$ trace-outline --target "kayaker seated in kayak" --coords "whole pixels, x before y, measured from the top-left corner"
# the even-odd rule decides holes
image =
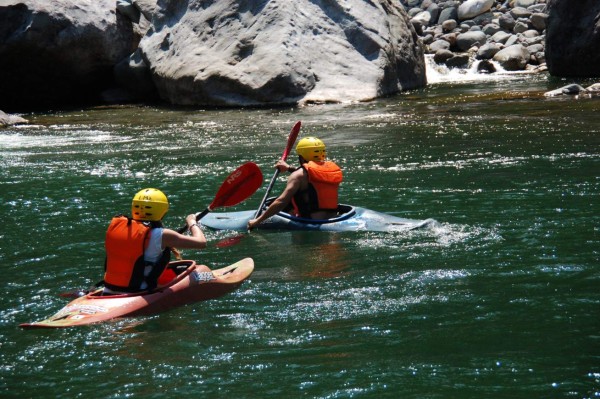
[[[191,235],[184,235],[172,230],[163,227],[162,220],[169,207],[168,199],[163,192],[154,188],[149,188],[139,191],[134,197],[132,203],[132,216],[119,215],[112,219],[107,231],[105,244],[106,256],[104,282],[104,294],[127,293],[151,290],[157,287],[159,278],[170,260],[171,252],[177,253],[176,248],[192,248],[201,249],[206,247],[206,238],[194,214],[190,214],[186,218],[187,227]],[[211,271],[205,265],[206,271]]]
[[[338,188],[343,178],[341,169],[334,162],[326,160],[326,148],[324,142],[315,137],[306,137],[301,140],[296,147],[296,151],[299,157],[300,167],[294,168],[282,160],[278,161],[275,167],[281,172],[286,171],[290,172],[286,187],[282,192],[258,218],[249,220],[247,228],[251,230],[258,225],[277,213],[286,209],[293,208],[292,212],[295,216],[313,219],[329,219],[337,216],[338,200]]]

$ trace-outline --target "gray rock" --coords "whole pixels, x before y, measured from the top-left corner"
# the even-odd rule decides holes
[[[547,26],[548,14],[544,13],[535,13],[531,15],[530,20],[532,26],[539,31],[543,31],[546,27]]]
[[[457,35],[457,41],[456,45],[460,50],[465,51],[469,50],[472,46],[482,46],[487,42],[487,38],[485,34],[481,31],[470,31]]]
[[[488,60],[483,60],[477,64],[477,71],[480,73],[495,73],[497,70],[494,64]]]
[[[489,12],[485,12],[485,13],[479,15],[473,18],[472,20],[475,24],[479,26],[483,26],[492,22],[495,18],[493,13]]]
[[[499,63],[504,69],[508,71],[512,71],[523,70],[529,61],[530,55],[526,48],[521,45],[517,44],[500,50],[493,58],[493,60]]]
[[[515,0],[515,4],[514,2],[515,7],[518,7],[527,8],[535,4],[536,4],[537,0]]]
[[[539,65],[545,64],[546,62],[545,52],[543,51],[537,51],[535,52],[531,52],[532,56],[535,60],[535,64],[536,63]]]
[[[424,27],[428,26],[431,20],[431,14],[427,11],[422,11],[413,17],[410,21],[414,23],[415,21],[419,23]]]
[[[510,35],[506,41],[504,42],[504,46],[507,47],[514,46],[512,45],[520,44],[520,39],[518,35]]]
[[[470,60],[470,58],[468,54],[455,54],[450,58],[445,61],[446,65],[451,68],[464,68],[468,67]]]
[[[530,29],[523,32],[522,33],[522,37],[525,39],[534,39],[540,37],[540,33],[536,30],[534,29]]]
[[[24,124],[30,123],[25,119],[17,115],[6,114],[6,113],[0,110],[0,127],[5,127],[13,125]]]
[[[535,44],[528,46],[527,45],[527,50],[531,53],[543,52],[544,48],[544,46],[543,45],[538,43],[539,44]]]
[[[494,3],[494,0],[467,0],[458,7],[458,20],[465,20],[470,19],[486,12],[491,9]]]
[[[426,35],[421,38],[421,39],[423,43],[424,44],[428,45],[432,43],[434,39],[434,36],[431,34],[426,34]]]
[[[397,2],[386,2],[383,8],[379,3],[356,0],[320,3],[304,0],[291,2],[287,0],[257,1],[213,0],[176,0],[158,3],[159,7],[153,19],[153,28],[140,43],[140,48],[161,98],[174,104],[231,106],[362,101],[408,89],[423,87],[426,83],[423,51],[404,10]]]
[[[422,13],[424,10],[420,8],[416,7],[418,8],[411,8],[408,12],[409,17],[413,18],[420,13]]]
[[[439,16],[438,23],[440,24],[447,20],[458,20],[458,18],[457,7],[446,7],[448,8],[443,8]]]
[[[543,44],[545,41],[545,37],[544,35],[541,35],[533,37],[527,38],[529,37],[523,37],[522,41],[521,39],[522,44],[526,45],[527,46],[531,46],[537,44]]]
[[[460,25],[459,29],[461,33],[469,32],[472,25],[466,24],[465,25],[464,23]]]
[[[495,55],[497,53],[501,50],[501,48],[498,44],[492,43],[487,43],[479,48],[476,55],[476,58],[480,60],[487,60],[492,59]]]
[[[450,45],[451,48],[456,46],[457,38],[458,34],[454,32],[450,32],[452,33],[445,34],[440,37],[440,39],[447,41]]]
[[[523,18],[528,19],[531,15],[533,13],[525,8],[519,7],[515,7],[510,11],[510,15],[516,20],[520,19],[518,18]]]
[[[451,19],[447,20],[442,23],[442,28],[444,32],[450,32],[454,30],[457,26],[457,22],[455,20]]]
[[[503,31],[499,31],[490,38],[490,41],[493,42],[498,43],[502,43],[502,44],[506,43],[508,39],[512,36],[511,34]]]
[[[600,93],[600,83],[594,83],[586,88],[586,91],[592,93]]]
[[[493,36],[496,33],[502,30],[502,28],[498,25],[493,23],[489,23],[484,26],[483,29],[482,29],[485,34],[489,36]]]
[[[521,21],[517,21],[513,29],[513,32],[519,34],[517,33],[522,33],[528,30],[529,29],[529,25],[526,23]]]
[[[558,89],[547,92],[544,95],[547,97],[551,97],[563,95],[576,95],[586,91],[586,89],[581,86],[577,84],[571,84],[566,86],[565,86]]]
[[[30,109],[34,107],[54,107],[64,103],[79,104],[97,100],[100,92],[114,84],[112,69],[119,61],[128,56],[137,43],[131,21],[118,12],[115,0],[97,0],[93,1],[77,0],[5,0],[0,5],[0,71],[5,78],[0,80],[0,107],[5,110]]]
[[[423,0],[419,7],[425,10],[431,6],[431,5],[435,4],[438,5],[433,1],[435,0]]]
[[[508,13],[504,13],[506,14],[502,14],[499,18],[499,24],[502,29],[512,32],[513,29],[516,23],[516,20]]]
[[[431,17],[430,22],[430,24],[434,24],[438,22],[439,16],[441,11],[438,5],[434,3],[430,4],[425,10],[430,13]]]
[[[447,60],[453,57],[454,57],[454,53],[448,50],[443,49],[437,51],[434,56],[434,61],[438,64],[445,64]]]
[[[547,9],[546,4],[544,3],[539,3],[541,4],[537,4],[527,7],[527,9],[533,13],[546,13]]]
[[[449,50],[451,46],[449,42],[445,40],[435,40],[429,47],[431,52],[436,53],[441,50]]]
[[[156,12],[157,6],[157,0],[132,0],[132,2],[137,9],[139,10],[146,20],[151,21],[153,17]]]

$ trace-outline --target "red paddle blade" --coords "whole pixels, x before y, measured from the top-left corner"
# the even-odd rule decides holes
[[[295,142],[300,130],[301,126],[301,121],[298,121],[293,127],[288,137],[287,145],[281,159],[284,161],[286,160],[292,147]]]
[[[215,243],[215,247],[220,248],[224,248],[229,247],[235,245],[241,241],[246,235],[247,234],[238,234],[238,235],[226,238],[221,240],[216,244]]]
[[[247,162],[239,167],[229,175],[225,181],[223,182],[209,208],[211,210],[218,207],[231,206],[238,204],[251,196],[263,184],[263,176],[261,170],[255,163]]]

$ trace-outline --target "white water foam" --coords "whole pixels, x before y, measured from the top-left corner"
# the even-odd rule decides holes
[[[486,81],[500,81],[514,79],[521,75],[532,72],[526,71],[507,71],[498,63],[494,61],[490,61],[497,70],[493,73],[478,73],[477,68],[481,61],[476,59],[469,68],[450,68],[445,65],[436,64],[431,54],[425,55],[426,72],[428,84],[451,83],[462,83]]]

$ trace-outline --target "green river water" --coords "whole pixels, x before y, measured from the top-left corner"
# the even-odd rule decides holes
[[[294,108],[231,110],[176,109],[145,106],[122,106],[24,115],[32,124],[0,131],[2,297],[0,309],[0,397],[5,398],[488,398],[600,398],[600,99],[544,98],[543,92],[571,83],[539,75],[517,75],[498,80],[432,84],[428,88],[367,103]],[[21,330],[17,324],[43,319],[68,303],[59,293],[89,286],[102,277],[104,232],[112,215],[129,212],[132,195],[143,187],[159,187],[169,196],[171,207],[164,223],[179,228],[186,214],[204,210],[227,174],[246,161],[256,161],[265,175],[265,186],[246,202],[227,210],[251,210],[258,205],[292,126],[299,119],[303,124],[300,136],[317,135],[327,143],[329,156],[344,168],[341,201],[407,218],[438,220],[438,226],[412,232],[376,233],[254,232],[235,245],[222,248],[213,245],[232,233],[208,231],[209,247],[202,252],[186,251],[184,256],[217,269],[249,255],[255,260],[255,273],[240,289],[222,298],[183,307],[164,314],[69,329]],[[285,181],[281,176],[273,191],[279,192]]]

